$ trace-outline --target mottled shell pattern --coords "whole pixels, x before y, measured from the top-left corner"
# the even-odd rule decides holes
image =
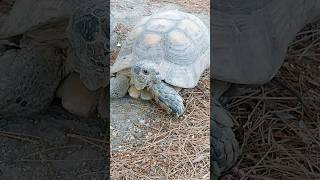
[[[70,41],[72,48],[75,52],[75,54],[78,59],[78,64],[74,64],[74,70],[80,73],[80,78],[87,88],[91,90],[95,90],[101,87],[106,87],[108,82],[107,80],[108,68],[108,61],[107,61],[109,53],[108,45],[109,41],[109,30],[107,24],[109,23],[108,18],[108,2],[104,0],[82,0],[83,2],[79,1],[79,5],[75,9],[70,21],[68,28],[68,32]]]
[[[208,29],[204,23],[196,16],[176,10],[169,10],[143,18],[134,28],[129,35],[126,41],[123,45],[115,64],[111,68],[111,73],[115,73],[130,67],[138,62],[145,61],[155,63],[155,67],[159,72],[164,81],[175,86],[185,88],[191,88],[195,87],[203,71],[210,66],[210,38]]]

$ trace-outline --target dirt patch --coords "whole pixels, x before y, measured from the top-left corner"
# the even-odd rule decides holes
[[[209,119],[210,113],[210,91],[209,87],[210,77],[208,70],[203,75],[197,87],[190,90],[183,90],[181,93],[185,101],[187,111],[185,115],[178,119],[168,115],[157,105],[151,101],[139,103],[134,100],[125,99],[120,102],[116,102],[117,105],[130,106],[130,109],[135,109],[134,112],[139,112],[143,114],[139,117],[135,116],[120,119],[111,120],[112,127],[112,132],[115,136],[120,135],[121,143],[117,142],[116,146],[121,147],[121,149],[114,149],[111,153],[111,175],[112,179],[209,179],[209,167],[210,169],[209,157],[210,139],[209,141],[210,127],[210,123]],[[138,6],[144,7],[143,13],[136,13],[144,16],[163,9],[171,9],[176,7],[185,11],[194,13],[201,12],[194,9],[187,9],[187,6],[181,8],[179,3],[174,2],[156,1],[146,1]],[[120,24],[117,28],[119,39],[119,45],[121,45],[131,28],[132,21],[142,18],[129,18],[124,14],[123,19],[119,19]],[[112,58],[116,58],[119,48],[113,52]],[[129,4],[118,4],[117,7],[125,8]],[[135,9],[135,3],[130,3],[131,9]],[[127,132],[123,130],[131,128],[135,130]],[[120,107],[113,111],[111,106],[111,111],[118,112]],[[203,16],[207,21],[209,16]],[[112,3],[119,3],[120,1],[115,1]],[[122,113],[123,116],[128,113]],[[118,123],[127,123],[121,125]],[[191,0],[189,5],[191,6]],[[208,12],[203,14],[209,14]]]
[[[182,93],[186,101],[187,112],[182,118],[176,119],[169,116],[161,109],[160,109],[153,103],[149,108],[154,110],[148,115],[151,117],[145,118],[145,122],[151,124],[145,127],[144,132],[144,136],[140,139],[138,144],[132,141],[120,145],[126,150],[118,152],[112,152],[111,161],[111,174],[113,179],[137,179],[141,178],[152,179],[209,179],[209,137],[210,129],[209,116],[210,114],[209,109],[210,105],[209,98],[210,94],[209,85],[209,73],[206,72],[196,88],[192,90],[187,90]]]
[[[182,7],[184,11],[194,13],[202,13],[209,14],[210,10],[210,1],[206,0],[147,0],[147,4],[154,6],[161,7],[165,4],[173,4],[178,5]]]

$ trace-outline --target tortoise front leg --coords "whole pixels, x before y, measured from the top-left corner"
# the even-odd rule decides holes
[[[181,116],[185,111],[185,108],[183,103],[183,99],[175,89],[162,82],[161,83],[155,84],[150,87],[150,92],[152,93],[153,97],[158,104],[163,108],[170,114],[172,113],[173,114],[177,117]]]
[[[129,78],[123,75],[119,74],[115,77],[111,77],[110,82],[110,98],[120,98],[125,96],[128,91],[129,85]]]

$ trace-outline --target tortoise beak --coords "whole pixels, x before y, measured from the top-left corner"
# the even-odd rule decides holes
[[[140,83],[135,83],[135,86],[137,90],[143,90],[144,88],[145,87],[139,84]]]
[[[145,83],[138,81],[140,80],[134,79],[134,85],[137,90],[141,90],[145,88],[146,84]]]

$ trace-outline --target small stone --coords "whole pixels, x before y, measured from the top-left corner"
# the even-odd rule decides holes
[[[139,122],[142,124],[145,124],[145,119],[141,118],[139,118]]]

